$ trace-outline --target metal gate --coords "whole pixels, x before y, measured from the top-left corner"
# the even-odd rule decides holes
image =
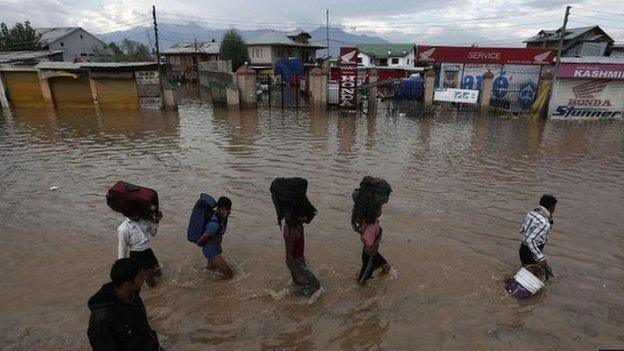
[[[537,98],[538,89],[538,85],[533,82],[524,82],[526,83],[512,85],[503,89],[493,89],[490,101],[490,107],[496,112],[504,114],[518,114],[527,113]]]
[[[306,93],[307,89],[307,84],[306,79],[302,76],[292,75],[288,82],[282,81],[281,76],[275,76],[267,74],[259,74],[256,78],[258,105],[266,107],[293,108],[300,108],[309,106]]]

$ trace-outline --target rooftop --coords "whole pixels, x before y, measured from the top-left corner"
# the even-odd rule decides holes
[[[47,59],[51,56],[58,54],[62,54],[62,51],[55,51],[0,51],[0,63],[24,62],[27,61],[36,61],[42,59]]]
[[[594,64],[592,63],[601,64],[624,64],[624,58],[620,57],[616,57],[594,56],[588,56],[584,57],[561,57],[561,63],[589,63]]]
[[[219,54],[220,48],[220,42],[184,42],[182,43],[177,43],[171,46],[170,48],[163,51],[164,54],[187,54],[196,53],[215,54]]]
[[[359,51],[367,55],[376,57],[377,58],[403,57],[411,53],[414,49],[414,44],[358,44],[357,47]]]
[[[39,34],[41,34],[41,42],[47,44],[54,42],[70,34],[75,31],[80,29],[80,27],[45,27],[40,28],[33,28]]]
[[[310,42],[306,42],[304,43],[293,40],[292,37],[299,35],[303,35],[304,38],[310,38],[309,34],[304,32],[288,32],[272,31],[267,33],[251,39],[246,42],[247,45],[278,45],[300,47],[317,48],[315,49],[325,48],[325,46],[318,44]]]
[[[536,35],[524,41],[525,43],[532,42],[559,41],[559,29],[556,30],[542,30]],[[567,28],[564,40],[573,40],[590,31],[597,28],[610,40],[613,41],[599,26],[589,26],[587,27]],[[603,36],[595,35],[591,37],[585,39],[591,41],[601,38]]]

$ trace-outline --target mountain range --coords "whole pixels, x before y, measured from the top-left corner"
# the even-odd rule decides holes
[[[158,25],[160,47],[164,49],[168,48],[174,44],[180,42],[191,42],[196,39],[198,41],[220,41],[224,33],[228,29],[216,28],[207,28],[195,23],[181,24],[174,24],[164,23]],[[359,44],[385,44],[390,42],[380,37],[365,35],[362,34],[358,35],[345,32],[342,28],[336,27],[329,27],[329,40],[330,54],[334,56],[338,55],[340,46],[353,46]],[[150,47],[154,47],[154,32],[152,27],[143,27],[139,26],[126,30],[107,33],[98,35],[99,38],[106,42],[117,42],[128,39],[140,42]],[[319,27],[309,32],[313,42],[325,45],[326,41],[326,27]],[[245,41],[272,31],[271,29],[237,30]],[[318,50],[316,55],[321,56],[326,55],[326,50]]]

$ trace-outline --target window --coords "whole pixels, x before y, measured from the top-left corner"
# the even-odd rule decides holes
[[[61,47],[64,47],[64,43],[62,41],[60,44]]]
[[[395,64],[399,64],[399,59],[397,58],[392,58],[391,61],[391,63],[397,65]]]
[[[385,59],[379,59],[379,66],[387,66],[388,64],[387,59],[383,58]]]
[[[178,65],[180,64],[180,58],[177,56],[171,56],[169,59],[169,61],[171,64]]]
[[[410,65],[410,60],[408,57],[407,61],[407,65]]]
[[[362,63],[362,57],[358,57],[357,59],[357,63],[360,64]]]

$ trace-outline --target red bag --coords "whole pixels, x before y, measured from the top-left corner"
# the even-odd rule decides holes
[[[113,211],[121,213],[126,217],[130,217],[136,214],[142,219],[159,220],[159,208],[158,195],[156,191],[152,189],[134,185],[123,181],[119,181],[108,190],[106,198],[107,204]]]

